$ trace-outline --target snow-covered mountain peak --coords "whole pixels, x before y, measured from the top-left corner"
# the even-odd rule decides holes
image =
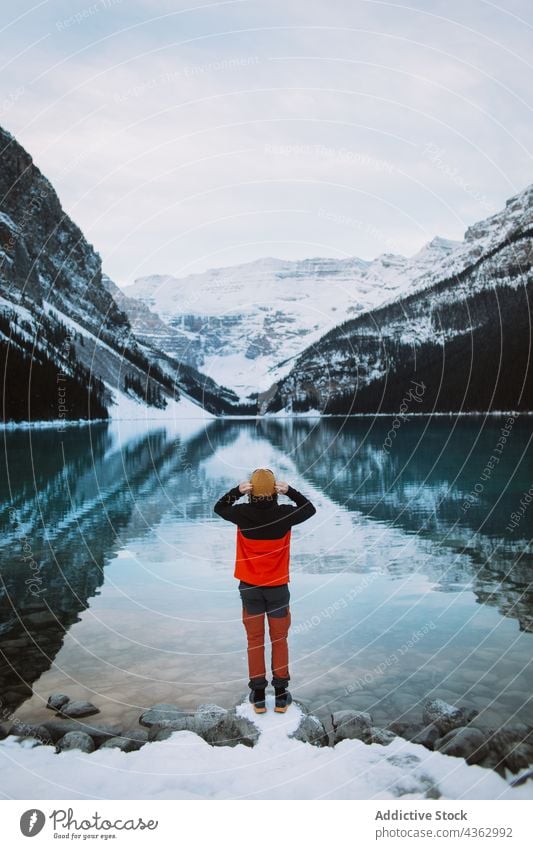
[[[155,329],[153,315],[145,327],[142,312],[124,304],[137,334],[158,345],[161,350],[207,373],[220,384],[230,387],[242,396],[267,390],[290,369],[292,359],[334,327],[361,314],[460,274],[523,228],[531,214],[533,190],[530,186],[509,200],[503,210],[467,229],[464,242],[436,235],[410,257],[386,252],[370,261],[354,256],[343,258],[314,257],[300,260],[289,260],[267,257],[231,267],[216,268],[182,277],[155,275],[138,279],[124,291],[131,298],[136,298],[160,317],[167,327]]]
[[[518,209],[526,210],[533,205],[533,183],[528,186],[510,198],[506,202],[505,209],[509,211],[514,211]]]
[[[453,250],[461,243],[460,240],[453,240],[438,236],[435,236],[422,249],[440,250],[448,253]]]
[[[380,261],[380,271],[372,274],[372,263],[357,257],[339,258],[314,257],[302,260],[283,260],[269,257],[232,267],[218,268],[180,278],[164,275],[154,275],[136,280],[134,284],[124,289],[124,295],[139,300],[167,324],[167,332],[143,325],[143,315],[130,304],[123,304],[137,333],[169,354],[199,368],[221,384],[232,388],[242,396],[267,389],[289,365],[288,360],[345,318],[379,305],[386,298],[403,293],[410,285],[410,279],[397,271],[407,260],[398,256],[385,272],[386,259]]]
[[[504,208],[487,218],[468,227],[464,234],[465,242],[469,243],[477,241],[485,253],[510,238],[517,232],[531,226],[533,222],[533,183],[507,200]]]

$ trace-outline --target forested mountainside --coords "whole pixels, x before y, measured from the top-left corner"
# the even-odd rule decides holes
[[[289,373],[273,387],[264,412],[317,410],[322,413],[366,413],[399,411],[420,412],[533,410],[531,355],[533,336],[532,307],[532,219],[533,185],[509,200],[503,211],[466,231],[462,255],[470,258],[463,268],[452,262],[449,275],[412,293],[340,324],[296,358]],[[477,241],[478,251],[468,253],[468,246]]]
[[[123,398],[136,399],[144,405],[161,408],[184,397],[215,414],[233,409],[238,397],[191,367],[175,361],[136,339],[128,317],[119,307],[103,280],[101,258],[77,226],[64,212],[54,188],[34,164],[31,157],[10,134],[0,128],[0,366],[2,370],[3,417],[5,421],[106,418]]]

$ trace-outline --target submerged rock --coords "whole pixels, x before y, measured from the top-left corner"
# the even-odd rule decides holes
[[[426,699],[423,705],[423,722],[425,725],[434,724],[443,736],[451,730],[466,725],[479,714],[477,710],[469,710],[451,705],[440,699]]]
[[[78,701],[69,701],[60,708],[59,712],[63,715],[69,718],[78,718],[90,716],[98,713],[101,711],[91,703],[87,701],[80,700]]]
[[[54,693],[49,696],[46,707],[51,710],[58,711],[71,700],[67,695],[60,693]]]

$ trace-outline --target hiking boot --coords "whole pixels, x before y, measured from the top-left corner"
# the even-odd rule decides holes
[[[249,700],[252,704],[254,708],[255,713],[259,714],[267,712],[266,711],[265,689],[250,690]]]
[[[284,688],[275,688],[275,712],[284,713],[287,711],[288,707],[292,702],[292,697],[289,691]]]

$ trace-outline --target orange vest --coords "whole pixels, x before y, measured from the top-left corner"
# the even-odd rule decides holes
[[[242,534],[240,528],[237,528],[236,543],[236,557],[234,577],[251,584],[274,586],[289,583],[289,567],[291,530],[289,529],[284,536],[278,539],[249,539]]]

